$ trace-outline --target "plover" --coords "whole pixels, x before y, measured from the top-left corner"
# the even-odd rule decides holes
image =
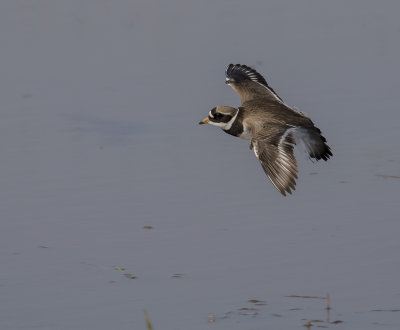
[[[226,84],[230,85],[239,95],[241,100],[241,106],[236,108],[229,106],[218,106],[209,111],[209,116],[202,120],[199,124],[210,124],[221,128],[224,132],[250,141],[250,147],[260,162],[263,169],[275,187],[279,190],[282,195],[291,194],[295,189],[298,170],[294,150],[295,144],[302,144],[311,159],[327,161],[332,155],[331,150],[321,132],[307,116],[290,108],[268,84],[261,74],[246,65],[230,64],[226,69]]]

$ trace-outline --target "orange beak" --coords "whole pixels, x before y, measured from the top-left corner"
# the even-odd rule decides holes
[[[209,118],[207,117],[205,118],[201,121],[199,122],[200,126],[201,124],[205,124],[209,123]]]

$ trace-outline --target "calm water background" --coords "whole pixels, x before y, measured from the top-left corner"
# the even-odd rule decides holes
[[[342,320],[341,325],[323,324],[334,329],[400,329],[400,313],[370,311],[400,309],[400,179],[380,176],[400,176],[399,132],[400,128],[400,26],[398,1],[176,1],[75,1],[0,1],[0,142],[1,146],[0,177],[0,329],[145,329],[143,310],[148,310],[155,329],[301,329],[307,319],[326,319],[325,301],[285,298],[289,294],[325,296],[329,291],[332,305],[330,320]],[[234,138],[213,127],[196,125],[216,104],[239,105],[239,98],[224,82],[224,67],[233,61],[256,67],[285,101],[309,115],[322,130],[335,154],[331,161],[313,164],[298,153],[300,176],[295,194],[284,199],[271,185],[245,141]],[[258,306],[258,313],[239,309],[255,307],[248,299],[261,299],[268,305]],[[124,278],[124,272],[138,276],[134,279]],[[112,266],[125,267],[122,273]],[[216,322],[207,322],[211,313]]]

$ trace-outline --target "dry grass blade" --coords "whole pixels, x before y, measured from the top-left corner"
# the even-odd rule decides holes
[[[328,312],[331,308],[330,303],[330,295],[331,294],[327,293],[327,298],[326,296],[327,304],[326,310],[328,310]]]
[[[375,176],[386,178],[393,178],[400,179],[400,176],[392,175],[386,175],[378,174]]]
[[[284,297],[296,298],[300,298],[313,299],[326,299],[325,297],[315,296],[298,295],[297,295],[288,295]]]
[[[267,305],[265,301],[256,299],[251,299],[247,301],[249,302],[259,306],[266,305]]]
[[[239,311],[257,311],[260,309],[255,308],[241,307],[243,308],[238,308]]]
[[[144,311],[145,318],[147,327],[148,330],[154,330],[150,321],[149,315],[148,315],[147,311]]]

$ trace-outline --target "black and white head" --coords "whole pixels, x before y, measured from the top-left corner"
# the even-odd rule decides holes
[[[210,124],[219,127],[225,131],[229,130],[236,119],[239,111],[239,109],[228,106],[218,106],[209,111],[209,116],[198,123],[201,124]]]

